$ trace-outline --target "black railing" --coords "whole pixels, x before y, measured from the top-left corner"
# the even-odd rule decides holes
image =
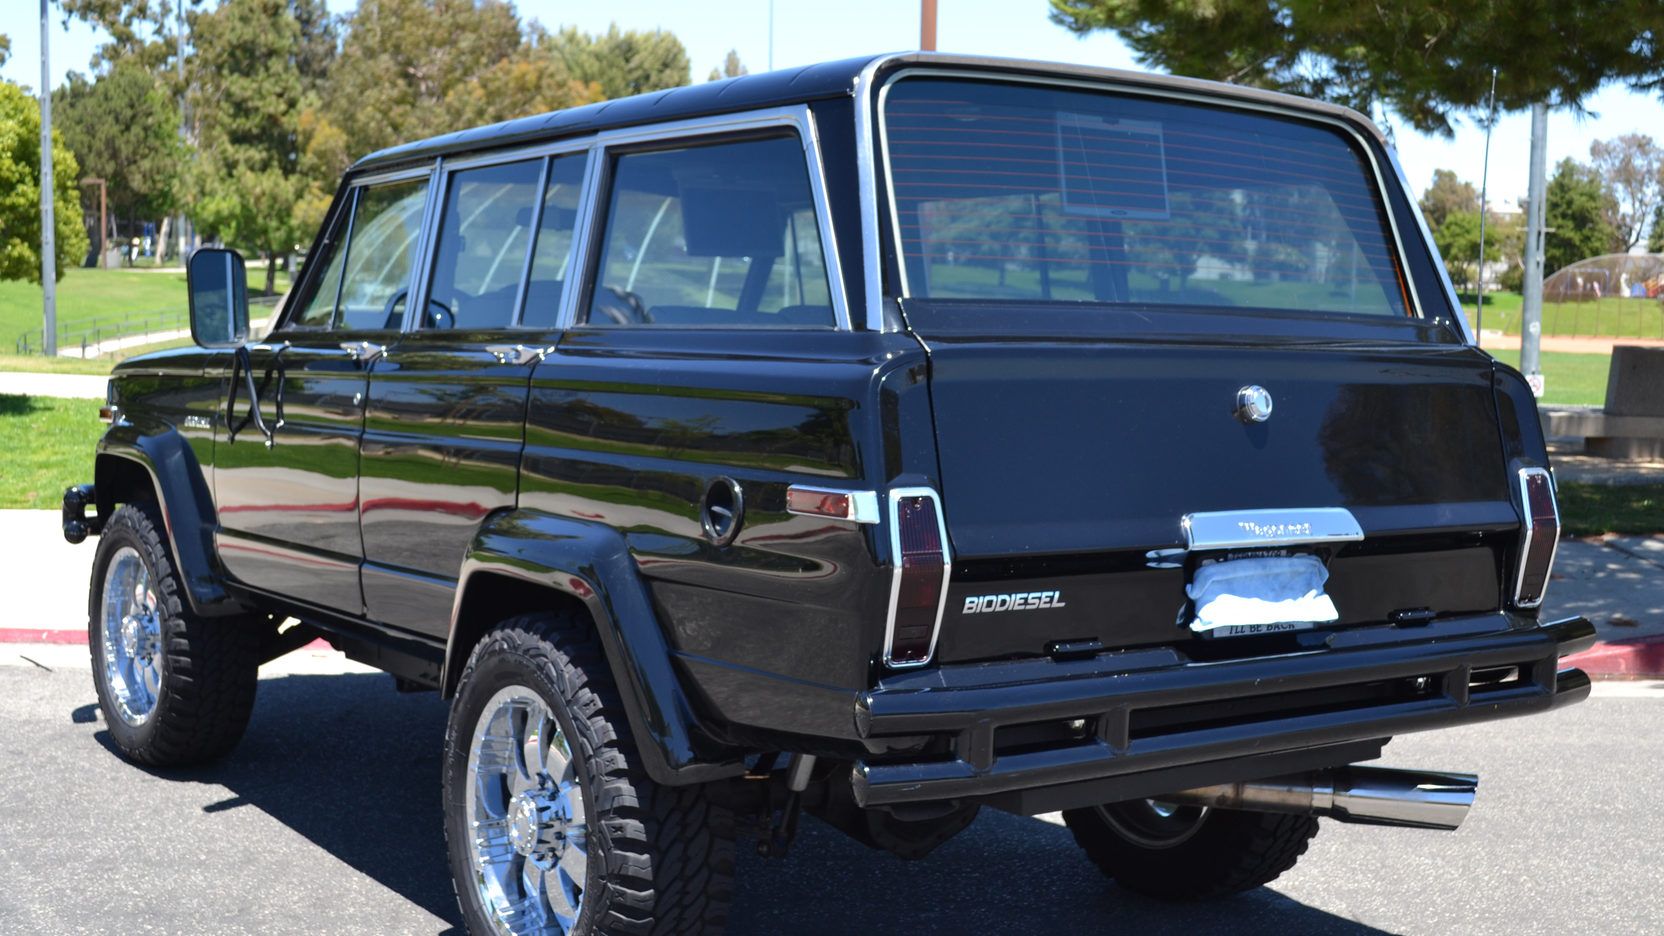
[[[180,310],[134,312],[60,324],[56,330],[57,348],[60,355],[77,354],[82,358],[114,356],[124,350],[152,343],[149,339],[154,335],[157,342],[189,334],[189,310]],[[45,354],[45,329],[41,328],[19,334],[14,340],[14,352],[19,355]],[[281,296],[250,298],[250,315],[253,320],[265,319],[276,306]],[[134,343],[120,347],[103,348],[103,344],[134,338],[142,339]]]

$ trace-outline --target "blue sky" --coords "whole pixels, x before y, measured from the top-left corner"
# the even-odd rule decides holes
[[[604,31],[612,21],[627,29],[665,29],[676,34],[689,49],[694,80],[702,80],[732,47],[752,71],[766,70],[769,58],[769,0],[626,0],[609,3],[574,3],[563,0],[524,0],[517,4],[523,18],[537,20],[551,28],[569,24],[591,32]],[[999,55],[1138,69],[1130,50],[1110,34],[1078,37],[1048,21],[1046,0],[940,0],[938,47],[944,51]],[[874,52],[918,47],[917,4],[911,0],[839,0],[835,3],[774,0],[774,67],[786,67]],[[1664,100],[1611,85],[1585,102],[1592,115],[1550,114],[1549,149],[1550,165],[1567,155],[1586,161],[1591,141],[1639,131],[1664,139]],[[1416,191],[1425,187],[1435,168],[1449,168],[1478,184],[1483,153],[1483,133],[1466,120],[1453,139],[1428,137],[1395,126],[1401,160]],[[1498,123],[1492,143],[1491,173],[1493,202],[1525,197],[1529,119],[1524,112],[1505,115]],[[12,39],[12,58],[0,71],[0,77],[34,87],[40,83],[38,6],[30,0],[7,0],[0,8],[0,31]],[[81,23],[62,30],[54,22],[52,33],[53,85],[69,70],[85,70],[99,37]],[[355,4],[336,0],[329,7],[337,13]]]

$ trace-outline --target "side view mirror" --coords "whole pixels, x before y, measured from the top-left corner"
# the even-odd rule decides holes
[[[222,348],[239,346],[248,338],[249,320],[245,264],[243,257],[233,249],[201,248],[192,255],[187,268],[190,322],[193,341],[203,348]]]

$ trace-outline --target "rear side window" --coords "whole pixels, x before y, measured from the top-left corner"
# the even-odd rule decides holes
[[[1027,84],[914,78],[887,87],[883,114],[886,154],[909,296],[939,299],[1118,303],[1394,316],[1407,316],[1409,307],[1388,223],[1369,165],[1355,143],[1337,128],[1277,116],[1175,101]]]
[[[532,233],[533,217],[543,165],[541,158],[458,171],[451,175],[445,195],[428,297],[428,306],[420,320],[421,328],[498,329],[512,325]]]
[[[790,327],[835,325],[813,199],[802,145],[796,137],[780,137],[623,155],[614,161],[599,274],[589,300],[588,323],[607,326]]]

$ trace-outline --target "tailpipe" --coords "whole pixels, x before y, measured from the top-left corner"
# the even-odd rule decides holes
[[[1304,774],[1196,788],[1153,798],[1160,802],[1229,809],[1322,816],[1349,823],[1455,831],[1464,820],[1475,798],[1478,782],[1477,775],[1353,766]]]

